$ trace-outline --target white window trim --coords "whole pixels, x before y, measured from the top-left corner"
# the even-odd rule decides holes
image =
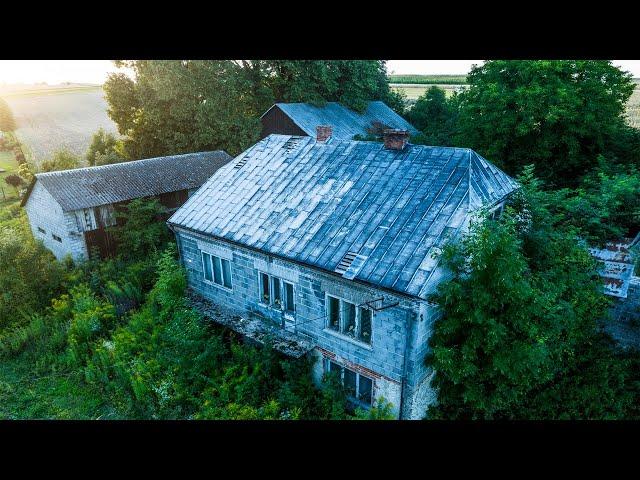
[[[327,293],[325,293],[325,314],[324,331],[332,335],[350,342],[367,349],[372,350],[373,340],[373,331],[374,311],[360,306],[355,302],[345,298]],[[356,329],[356,333],[353,337],[344,333],[344,323],[342,302],[346,302],[355,305],[356,310],[355,315]],[[361,327],[361,309],[365,309],[371,311],[371,343],[364,342],[358,338]],[[330,320],[329,315],[329,296],[339,300],[339,330],[337,331],[331,328],[329,325]]]
[[[205,284],[213,286],[229,292],[233,292],[233,274],[231,266],[231,260],[224,258],[222,258],[207,251],[201,251],[201,265],[203,269],[203,274],[202,279]],[[214,273],[213,258],[217,258],[221,260],[225,260],[229,262],[229,272],[231,284],[231,287],[228,287],[223,284],[219,284],[214,281],[215,277]],[[211,264],[212,280],[206,279],[205,275],[204,258],[203,254],[209,255],[210,260]],[[222,262],[220,266],[221,275],[223,275]],[[224,276],[223,281],[224,283]]]

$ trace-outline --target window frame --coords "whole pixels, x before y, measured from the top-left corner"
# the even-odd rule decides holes
[[[356,344],[364,346],[368,348],[372,347],[373,343],[373,326],[374,312],[372,309],[361,306],[350,300],[334,295],[325,293],[325,330],[335,335],[348,339]],[[346,331],[346,321],[344,313],[346,311],[344,303],[354,305],[355,311],[355,318],[354,316],[355,327],[352,335]],[[366,310],[370,312],[370,328],[369,343],[361,339],[362,326],[362,311]],[[330,309],[330,298],[338,299],[338,331],[331,326]]]
[[[342,386],[346,391],[345,378],[345,372],[347,370],[355,375],[355,396],[347,395],[347,399],[356,406],[360,406],[369,409],[374,405],[374,395],[375,379],[362,374],[352,369],[340,364],[335,361],[328,358],[325,358],[324,370],[326,374],[332,373],[333,371],[331,367],[332,364],[339,368],[339,378]],[[360,387],[360,382],[361,376],[370,381],[371,387],[369,394],[370,398],[370,403],[361,400]]]
[[[207,284],[229,291],[233,291],[233,275],[231,265],[231,260],[213,254],[207,251],[201,251],[201,259],[203,271],[203,281]],[[228,262],[229,281],[229,285],[225,285],[225,279],[223,262]],[[209,256],[209,267],[210,265],[211,280],[206,277],[207,271],[205,265],[205,256]],[[220,283],[216,282],[216,261],[218,262],[220,279]]]
[[[291,318],[295,315],[296,309],[296,291],[295,284],[275,275],[258,270],[259,304],[268,308],[280,311],[287,317]],[[293,307],[293,311],[287,308],[288,304],[287,300],[286,285],[291,285]],[[264,298],[264,277],[266,277],[269,290],[269,298],[267,303]],[[278,285],[277,289],[280,296],[276,297],[275,281]]]

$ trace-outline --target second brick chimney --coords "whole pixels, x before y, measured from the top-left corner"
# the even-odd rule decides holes
[[[316,127],[316,131],[317,135],[316,138],[317,142],[326,142],[332,135],[332,126],[330,125],[319,125]]]
[[[385,129],[383,133],[384,143],[384,148],[391,150],[403,150],[407,144],[409,139],[409,133],[407,130],[395,129]]]

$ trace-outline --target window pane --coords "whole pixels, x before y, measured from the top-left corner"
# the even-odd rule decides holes
[[[222,285],[222,273],[221,269],[220,258],[215,256],[212,256],[213,263],[213,267],[214,281],[217,284]]]
[[[356,398],[356,373],[346,368],[344,370],[344,384],[345,390],[347,395],[351,397]]]
[[[221,261],[222,265],[223,281],[225,287],[232,288],[231,277],[231,272],[230,263],[228,260],[222,259]]]
[[[204,273],[204,278],[209,281],[212,281],[212,271],[210,255],[206,253],[202,252],[202,258]]]
[[[371,310],[360,308],[360,329],[358,339],[366,343],[371,344],[371,326],[372,314]]]
[[[343,302],[343,312],[342,310],[344,329],[343,333],[344,333],[350,336],[355,336],[355,329],[356,325],[355,320],[355,316],[356,308],[354,304],[347,302]]]
[[[285,310],[289,312],[295,312],[295,304],[294,295],[293,284],[284,281],[285,289]]]
[[[339,330],[339,308],[340,300],[334,297],[328,296],[328,308],[329,328],[335,330]]]
[[[261,280],[261,299],[263,303],[269,304],[270,303],[269,276],[261,272],[260,276]]]
[[[367,404],[371,405],[372,401],[372,388],[373,384],[372,380],[361,375],[359,377],[359,386],[358,399],[363,402]]]
[[[273,302],[275,306],[279,307],[283,306],[282,305],[280,286],[280,279],[276,277],[272,277],[272,286]]]

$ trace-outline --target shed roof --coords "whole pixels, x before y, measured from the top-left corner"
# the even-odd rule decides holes
[[[495,203],[517,188],[517,182],[470,149],[410,145],[401,151],[386,150],[381,142],[337,141],[318,143],[312,138],[283,135],[270,135],[247,150],[221,169],[169,219],[169,223],[342,275],[342,276],[422,298],[429,292],[426,285],[436,270],[437,261],[431,256],[469,220],[471,212],[486,204]]]
[[[388,128],[392,128],[408,130],[411,135],[419,133],[414,127],[389,107],[383,101],[371,101],[363,113],[359,113],[348,108],[337,102],[328,102],[321,107],[306,103],[278,103],[270,108],[279,107],[299,127],[308,135],[315,137],[316,133],[316,127],[320,125],[331,125],[333,129],[332,135],[334,139],[347,140],[352,140],[355,135],[367,136],[375,122],[379,122]]]
[[[25,205],[35,182],[39,182],[52,195],[65,211],[88,208],[186,189],[198,188],[222,166],[233,158],[225,152],[219,151],[193,153],[153,158],[107,165],[35,174],[34,181],[21,204]]]

